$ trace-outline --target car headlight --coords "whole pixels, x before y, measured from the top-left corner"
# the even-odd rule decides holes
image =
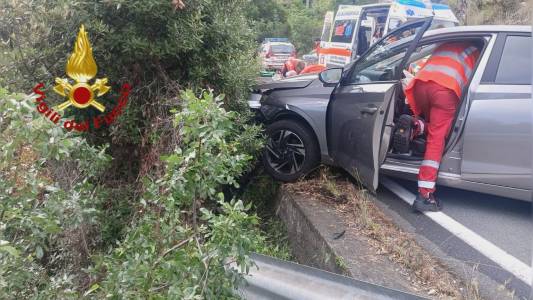
[[[260,102],[263,95],[258,93],[251,93],[250,97],[248,101],[248,106],[252,109],[259,109],[261,105]]]
[[[275,115],[283,109],[279,107],[271,105],[262,105],[260,108],[260,110],[264,117],[268,120],[272,119]]]

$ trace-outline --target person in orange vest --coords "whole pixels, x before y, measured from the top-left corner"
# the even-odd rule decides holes
[[[316,56],[319,57],[320,53],[320,48],[321,40],[322,39],[318,38],[314,40],[314,49],[316,53]]]
[[[317,64],[313,64],[305,67],[299,74],[299,75],[306,74],[312,74],[319,73],[326,69],[327,68],[323,65]]]
[[[427,133],[427,139],[424,157],[419,169],[418,180],[418,195],[413,204],[414,209],[420,211],[438,211],[442,209],[442,204],[434,195],[440,163],[445,145],[445,141],[455,117],[456,111],[464,89],[468,83],[480,54],[479,48],[472,42],[447,42],[438,46],[414,77],[403,80],[404,88],[407,102],[415,117],[408,115],[402,115],[399,120],[395,135],[394,140],[403,139],[409,141],[420,135]]]
[[[301,60],[294,57],[290,57],[284,64],[281,73],[284,77],[289,77],[294,76],[300,73],[305,67],[305,63]]]
[[[421,70],[427,61],[429,57],[425,57],[410,64],[408,70],[409,73],[415,75]]]

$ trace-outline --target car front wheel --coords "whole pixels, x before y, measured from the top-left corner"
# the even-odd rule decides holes
[[[291,120],[280,120],[269,125],[266,130],[267,136],[267,141],[263,153],[263,163],[267,172],[273,177],[278,180],[287,182],[296,180],[304,176],[319,164],[320,160],[319,148],[316,140],[310,129],[299,122]]]

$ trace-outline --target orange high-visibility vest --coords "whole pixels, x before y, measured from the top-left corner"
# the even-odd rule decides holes
[[[285,67],[287,71],[295,71],[297,65],[300,60],[293,57],[290,57],[285,63]]]
[[[424,58],[410,64],[408,70],[408,72],[414,75],[416,75],[423,67],[426,63],[428,59],[429,58]]]
[[[316,65],[310,65],[305,67],[299,74],[308,74],[319,73],[326,69],[326,67],[322,65],[318,64],[314,64]]]
[[[419,115],[420,113],[415,104],[413,93],[413,88],[417,81],[432,81],[455,92],[460,100],[462,91],[467,84],[474,70],[475,64],[480,54],[479,50],[470,43],[464,42],[449,42],[441,45],[436,49],[423,67],[416,75],[414,79],[409,84],[405,90],[405,94],[408,102],[415,115]]]

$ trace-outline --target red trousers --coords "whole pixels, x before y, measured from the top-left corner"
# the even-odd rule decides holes
[[[428,197],[429,193],[433,193],[435,189],[439,168],[447,136],[456,114],[457,107],[459,103],[459,99],[455,92],[432,81],[417,81],[413,87],[414,103],[421,115],[426,121],[427,135],[426,150],[423,161],[420,167],[418,177],[418,188],[423,197]]]

